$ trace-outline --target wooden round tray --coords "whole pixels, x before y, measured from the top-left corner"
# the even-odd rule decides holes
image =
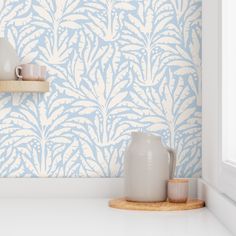
[[[200,200],[189,200],[185,203],[171,203],[167,201],[165,202],[156,202],[150,203],[134,202],[128,201],[123,198],[118,198],[120,199],[114,199],[109,201],[109,206],[113,208],[123,209],[130,210],[134,210],[153,211],[176,211],[189,210],[201,208],[205,206],[205,205],[204,201]]]

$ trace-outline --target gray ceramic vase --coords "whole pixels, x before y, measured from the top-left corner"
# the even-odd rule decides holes
[[[163,145],[160,137],[154,135],[137,132],[132,132],[132,139],[130,144],[127,148],[125,155],[125,195],[126,199],[130,201],[145,202],[156,202],[165,201],[167,198],[167,180],[173,178],[175,170],[176,162],[176,155],[174,150],[168,148]]]
[[[15,50],[8,41],[3,38],[0,38],[0,76],[0,80],[15,80],[17,79],[15,71],[16,66],[19,65],[19,59]]]

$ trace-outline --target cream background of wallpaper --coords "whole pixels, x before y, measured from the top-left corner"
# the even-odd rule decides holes
[[[166,144],[177,150],[178,156],[176,176],[199,177],[201,170],[201,0],[157,0],[147,1],[143,0],[131,1],[109,0],[105,1],[53,0],[31,0],[25,1],[7,0],[0,2],[0,36],[8,39],[15,48],[23,63],[31,62],[46,65],[48,69],[48,79],[51,83],[51,92],[46,94],[0,94],[0,176],[7,177],[117,177],[122,175],[124,150],[130,139],[130,133],[137,130],[161,135]]]

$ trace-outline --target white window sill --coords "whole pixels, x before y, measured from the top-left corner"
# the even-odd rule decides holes
[[[207,236],[211,235],[218,236],[227,236],[232,235],[221,224],[207,208],[195,210],[178,212],[147,212],[129,211],[113,209],[108,207],[108,199],[0,199],[0,209],[1,235],[8,236],[18,235],[19,236],[49,236],[53,235],[58,236],[72,235],[97,236],[155,236],[159,235],[164,236],[200,236]]]
[[[62,235],[107,236],[154,236],[158,235],[165,236],[188,236],[206,236],[212,235],[217,236],[224,236],[231,235],[227,230],[216,218],[211,212],[218,216],[218,212],[213,211],[215,208],[212,200],[217,198],[209,192],[206,187],[201,188],[202,197],[210,207],[191,211],[173,212],[143,212],[112,209],[108,207],[108,198],[111,198],[123,196],[123,178],[112,178],[76,179],[64,178],[52,179],[48,178],[42,179],[38,179],[0,178],[0,217],[1,227],[0,234],[6,236],[11,236],[16,235],[20,236],[37,235],[44,236],[53,235],[58,236]],[[190,179],[190,188],[189,195],[193,198],[197,198],[197,179]],[[228,206],[228,210],[219,209],[227,215],[230,209]],[[220,220],[225,223],[223,219]]]

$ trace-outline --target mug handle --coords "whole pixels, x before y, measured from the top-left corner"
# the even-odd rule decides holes
[[[167,149],[167,150],[169,154],[170,159],[169,170],[169,178],[172,179],[174,178],[176,165],[176,153],[174,149],[168,148]]]
[[[22,79],[23,77],[23,76],[19,74],[19,70],[20,72],[22,69],[22,67],[21,66],[17,66],[15,69],[15,72],[18,79]]]

